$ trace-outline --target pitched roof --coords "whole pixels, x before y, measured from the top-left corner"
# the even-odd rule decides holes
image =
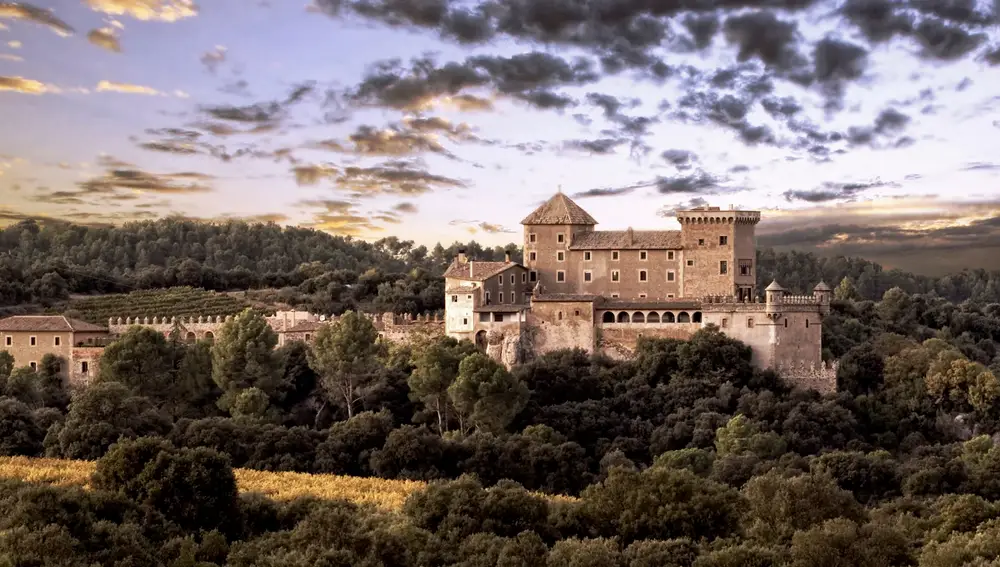
[[[512,267],[521,265],[514,262],[496,262],[472,261],[460,263],[454,260],[444,275],[445,278],[450,278],[477,281],[482,281],[501,273]]]
[[[531,299],[532,302],[590,302],[601,302],[603,298],[601,296],[590,294],[569,294],[553,293],[551,294],[546,294],[533,296]]]
[[[287,332],[307,332],[316,331],[320,329],[328,323],[319,321],[302,321],[284,331]]]
[[[598,222],[582,208],[561,192],[556,194],[520,222],[524,225],[594,225]]]
[[[525,304],[493,304],[476,307],[473,311],[478,313],[485,312],[514,313],[522,311],[530,308],[530,306]]]
[[[107,328],[80,320],[68,318],[64,316],[50,316],[24,315],[22,316],[13,316],[0,320],[0,331],[17,332],[107,332]]]
[[[579,233],[574,236],[570,248],[574,250],[627,249],[682,249],[680,231],[662,230],[626,230],[624,231],[594,231]]]
[[[603,302],[600,308],[608,310],[629,310],[633,309],[642,310],[696,310],[701,309],[702,302],[692,299],[673,299],[661,300],[639,299],[611,299]]]
[[[785,287],[784,289],[780,284],[778,284],[776,280],[773,280],[765,289],[765,291],[785,291]]]

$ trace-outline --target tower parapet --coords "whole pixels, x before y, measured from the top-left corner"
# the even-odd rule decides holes
[[[706,207],[702,208],[676,211],[675,215],[679,223],[683,225],[698,224],[747,224],[754,225],[758,224],[761,218],[761,211],[736,210],[732,209],[724,210],[719,207]]]

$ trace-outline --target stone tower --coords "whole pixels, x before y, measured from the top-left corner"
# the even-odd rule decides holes
[[[593,231],[597,221],[582,208],[560,191],[520,222],[524,227],[524,265],[529,269],[529,282],[533,286],[540,281],[548,293],[573,293],[579,284],[574,266],[575,258],[571,258],[570,246],[577,235]]]
[[[680,267],[684,284],[683,297],[734,296],[743,300],[752,299],[756,294],[756,251],[755,228],[760,220],[760,211],[723,210],[718,207],[705,207],[677,212],[676,217],[681,226],[681,242],[683,249],[683,258]]]

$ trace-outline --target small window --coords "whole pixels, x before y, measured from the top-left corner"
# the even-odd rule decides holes
[[[561,271],[557,271],[556,276],[557,283],[558,282],[564,282],[565,280],[565,272],[560,270]]]
[[[30,346],[36,346],[37,342],[37,337],[35,336],[31,336],[29,342]]]
[[[489,291],[486,291],[485,298],[486,303],[489,304],[491,300],[491,295]]]
[[[527,281],[527,272],[525,272],[521,274],[521,283],[526,283]]]
[[[592,253],[589,251],[585,251],[584,254],[584,260],[587,261],[591,261],[592,259]]]
[[[61,337],[59,336],[54,336],[53,341],[54,346],[61,346]]]
[[[612,251],[612,260],[615,261],[619,260],[619,251]]]
[[[611,298],[615,299],[619,298],[619,294],[617,293],[612,293],[611,296]]]
[[[580,312],[579,310],[575,310],[574,315],[575,317],[579,317],[580,316]]]
[[[698,239],[698,245],[700,246],[704,246],[705,244],[705,240],[703,239]]]
[[[463,326],[467,326],[468,324],[468,318],[463,318]]]
[[[537,272],[533,270],[529,272],[529,282],[533,282],[537,281]]]
[[[668,270],[666,275],[668,283],[669,282],[671,282],[675,281],[676,275],[675,271],[673,270]]]
[[[687,259],[686,265],[690,267],[690,266],[694,266],[694,261],[693,259],[689,259],[688,261]]]
[[[501,287],[502,286],[504,282],[503,275],[499,275],[498,278],[498,283]]]
[[[721,327],[723,328],[727,328],[728,326],[728,318],[723,318],[721,321]]]
[[[642,293],[637,296],[641,299],[645,299],[647,296],[647,294],[643,293]]]
[[[516,296],[515,292],[511,292],[511,304],[516,303]]]
[[[563,233],[559,233],[558,235],[557,233],[557,243],[564,243],[565,241],[565,236]]]
[[[7,336],[6,338],[5,336],[6,346],[12,346],[12,338],[11,336]]]
[[[648,259],[648,255],[647,251],[643,251],[645,250],[641,251],[640,250],[639,256],[640,254],[640,260],[644,260],[643,261]]]
[[[537,256],[536,257],[536,252],[530,252],[529,255],[529,260],[531,261],[535,261]]]
[[[752,317],[748,317],[747,320],[747,328],[753,328],[754,326],[754,320]]]
[[[611,275],[611,281],[615,282],[619,282],[620,280],[620,272],[617,270],[612,270]]]
[[[786,318],[784,318],[784,327],[787,328],[788,326],[788,319]]]
[[[557,252],[557,261],[561,261],[559,262],[565,261],[565,252],[561,251]]]
[[[592,280],[592,272],[588,270],[589,271],[584,271],[583,278],[585,282],[591,282]]]
[[[504,293],[500,291],[498,300],[500,304],[503,304],[504,302]]]
[[[89,363],[86,361],[81,361],[81,373],[86,375],[89,371]]]
[[[467,295],[467,300],[471,300],[472,299],[472,295]]]
[[[719,242],[720,246],[724,246],[728,245],[728,236],[720,236],[719,238]]]
[[[722,260],[719,265],[720,275],[724,275],[728,273],[728,261]]]
[[[559,311],[557,315],[558,320],[562,320],[563,318],[563,312],[561,311]]]
[[[535,243],[536,241],[536,234],[534,233],[529,233],[529,242],[531,243]]]
[[[642,282],[646,282],[648,279],[648,274],[646,270],[640,270],[639,273],[639,281]]]
[[[451,296],[451,302],[457,302],[458,300],[458,296],[456,295]]]
[[[33,371],[37,370],[37,362],[33,361],[32,361],[28,363],[30,367]]]
[[[516,275],[512,273],[510,276],[510,284],[512,284],[512,285],[516,283],[515,276]]]
[[[307,333],[306,335],[305,333],[305,341],[307,341],[307,342],[311,340],[311,334]]]
[[[807,318],[805,321],[805,324],[806,328],[809,328],[810,324],[810,322]]]
[[[479,318],[480,322],[482,322],[486,323],[490,322],[490,313],[486,312],[481,312]]]
[[[667,259],[670,260],[674,260],[675,258],[675,252],[671,250],[667,252]]]
[[[667,294],[667,298],[670,299],[674,298],[674,294]]]

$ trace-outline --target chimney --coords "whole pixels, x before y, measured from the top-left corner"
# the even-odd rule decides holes
[[[463,264],[467,262],[467,258],[466,256],[465,249],[461,247],[458,251],[457,256],[457,260],[459,264]]]
[[[505,262],[510,263],[511,261],[511,256],[509,251],[505,251]]]

